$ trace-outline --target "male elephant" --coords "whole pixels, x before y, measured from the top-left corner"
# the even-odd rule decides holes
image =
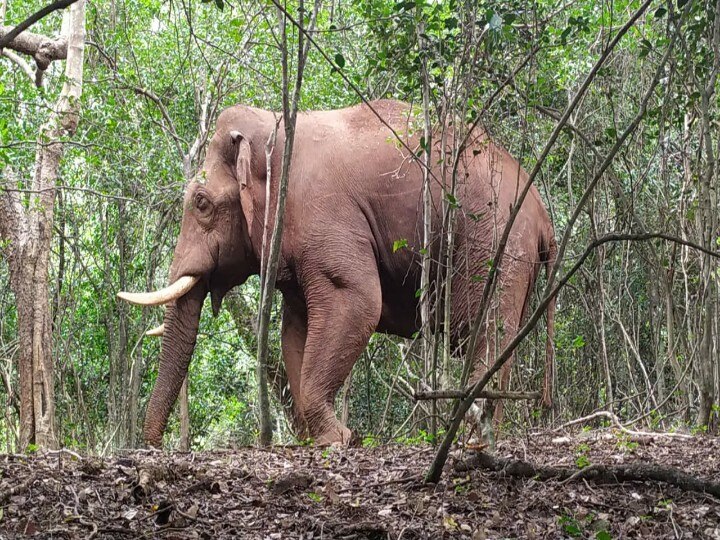
[[[282,350],[296,415],[318,443],[348,443],[351,432],[337,420],[333,408],[334,396],[375,331],[410,337],[420,328],[418,300],[423,242],[423,167],[417,158],[421,131],[409,105],[395,101],[372,101],[372,109],[365,104],[339,110],[298,114],[277,286],[283,295]],[[125,300],[146,305],[167,304],[158,378],[148,406],[144,429],[145,442],[158,447],[193,354],[203,300],[209,292],[215,314],[226,292],[259,272],[266,207],[273,216],[281,167],[284,130],[281,122],[269,168],[266,160],[266,143],[277,123],[273,112],[238,105],[221,113],[202,169],[186,190],[181,230],[170,271],[170,287],[151,293],[120,293]],[[453,254],[457,272],[453,275],[451,303],[453,338],[457,344],[467,335],[479,303],[489,262],[513,204],[528,177],[516,160],[477,129],[459,161]],[[513,226],[501,271],[499,294],[476,359],[474,378],[478,378],[494,358],[495,333],[501,345],[513,337],[523,319],[540,267],[554,262],[556,247],[552,225],[536,189],[532,187]],[[433,227],[437,233],[442,219],[441,161],[450,155],[435,143],[432,154]],[[554,304],[548,309],[548,336],[551,341]],[[436,261],[440,255],[439,240],[432,243],[431,254]],[[266,201],[266,183],[270,169],[271,202]],[[509,370],[501,372],[501,387],[507,384]],[[444,139],[450,148],[452,133],[448,130]],[[397,249],[399,239],[407,241],[405,248]],[[553,349],[548,342],[548,366]],[[388,125],[403,139],[401,145]]]

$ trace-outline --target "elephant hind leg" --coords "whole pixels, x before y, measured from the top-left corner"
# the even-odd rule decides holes
[[[302,363],[307,335],[307,314],[304,306],[292,305],[286,301],[283,307],[282,330],[282,355],[293,401],[292,409],[293,417],[293,428],[298,438],[305,438],[307,434],[307,427],[304,422],[300,407],[300,392]]]
[[[318,444],[349,444],[351,436],[350,430],[339,421],[335,415],[333,406],[336,393],[342,385],[367,344],[379,321],[382,304],[379,278],[373,259],[372,266],[357,264],[356,268],[364,268],[363,272],[349,271],[343,275],[342,286],[329,279],[316,280],[307,295],[313,301],[308,301],[308,331],[301,371],[301,408],[310,433]]]
[[[527,304],[534,282],[534,269],[531,263],[515,261],[504,269],[505,277],[497,294],[497,305],[490,310],[484,339],[480,340],[474,361],[474,369],[470,382],[475,382],[482,378],[504,348],[516,336],[526,312]],[[485,400],[476,410],[476,418],[483,440],[493,446],[495,441],[494,432],[501,424],[504,414],[504,402],[500,400]],[[500,369],[497,387],[500,391],[508,390],[511,371],[515,356],[513,353]]]

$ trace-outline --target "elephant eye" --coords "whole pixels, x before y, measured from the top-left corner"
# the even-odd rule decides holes
[[[196,209],[201,213],[205,213],[211,209],[212,204],[207,197],[200,193],[195,196],[194,204]]]

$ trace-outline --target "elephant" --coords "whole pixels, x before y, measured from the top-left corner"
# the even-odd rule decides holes
[[[283,297],[281,336],[283,358],[296,415],[316,444],[349,444],[352,432],[335,417],[333,399],[375,331],[411,338],[420,328],[419,291],[423,250],[423,202],[422,121],[409,104],[392,100],[378,100],[336,110],[300,112],[297,116],[276,285]],[[170,268],[169,287],[153,292],[118,294],[136,305],[166,305],[158,376],[147,407],[143,434],[147,445],[160,447],[171,409],[178,396],[194,350],[202,306],[208,292],[216,315],[227,292],[260,272],[266,209],[270,209],[269,227],[273,226],[285,136],[284,126],[274,112],[237,104],[220,113],[202,168],[185,189],[181,229]],[[480,127],[470,132],[458,162],[452,251],[455,265],[450,303],[452,340],[459,344],[467,337],[478,308],[489,263],[513,205],[529,176],[515,159]],[[513,338],[524,319],[539,270],[553,264],[557,250],[552,223],[537,189],[531,186],[513,225],[499,276],[499,294],[477,348],[471,380],[478,380],[494,357],[494,349]],[[448,125],[443,136],[435,135],[428,170],[435,236],[429,248],[433,261],[439,260],[444,191],[440,178],[443,159],[450,157],[454,129]],[[543,402],[550,403],[554,300],[547,309],[548,339]],[[274,129],[278,137],[272,153],[265,147]],[[508,386],[509,362],[501,373],[500,387]],[[436,265],[431,273],[433,287],[438,274]]]

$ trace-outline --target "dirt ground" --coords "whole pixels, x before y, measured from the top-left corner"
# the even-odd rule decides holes
[[[78,457],[65,453],[0,456],[0,538],[114,538],[215,539],[234,538],[275,539],[288,538],[321,539],[552,538],[720,538],[720,501],[708,495],[686,492],[662,483],[599,484],[583,480],[565,483],[516,478],[488,471],[455,472],[454,464],[464,457],[458,450],[449,461],[441,484],[424,486],[421,479],[433,456],[433,447],[384,446],[375,448],[342,448],[282,447],[183,454],[133,452],[106,458]],[[548,436],[501,441],[496,453],[548,465],[585,466],[590,464],[661,463],[709,480],[720,482],[720,439],[707,437],[684,440],[656,438],[636,442],[624,437],[597,438],[597,433],[559,438]]]

